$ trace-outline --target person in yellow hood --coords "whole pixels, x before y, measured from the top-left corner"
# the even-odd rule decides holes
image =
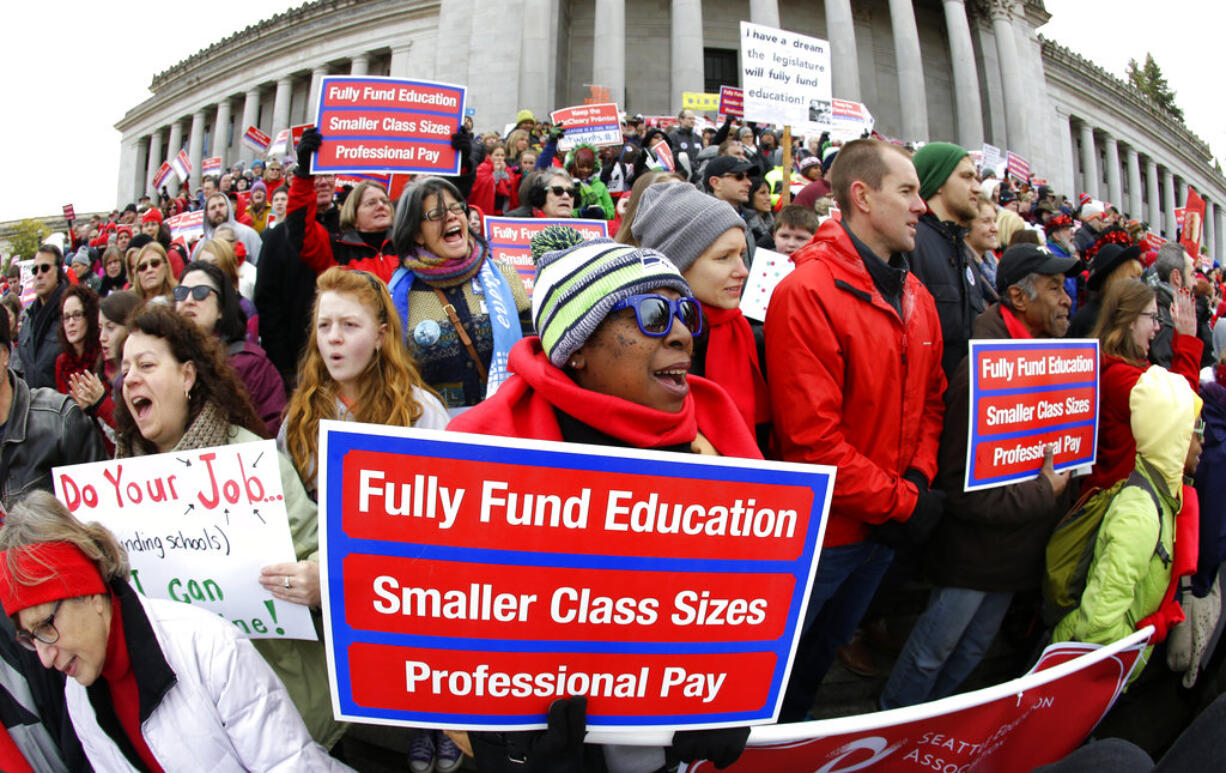
[[[1204,432],[1199,417],[1202,402],[1184,378],[1155,365],[1140,376],[1130,395],[1131,425],[1137,448],[1136,471],[1145,478],[1157,496],[1160,507],[1156,512],[1154,499],[1139,485],[1126,485],[1112,500],[1096,537],[1095,549],[1080,606],[1061,619],[1053,633],[1053,642],[1072,640],[1107,645],[1129,635],[1159,611],[1172,578],[1173,565],[1186,563],[1181,553],[1196,547],[1194,535],[1184,543],[1177,539],[1176,518],[1183,506],[1183,478],[1197,467],[1201,449],[1199,432]],[[1158,641],[1164,634],[1165,625],[1159,625]],[[1151,647],[1143,655],[1147,661]]]

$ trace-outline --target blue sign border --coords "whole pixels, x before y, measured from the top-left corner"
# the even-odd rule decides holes
[[[967,451],[965,490],[969,490],[1005,485],[1035,478],[1038,474],[1037,470],[990,477],[980,477],[976,475],[975,449],[982,441],[1030,437],[1056,431],[1078,428],[1090,425],[1094,426],[1093,441],[1087,453],[1077,458],[1053,464],[1056,471],[1084,467],[1095,463],[1097,449],[1099,424],[1101,368],[1098,341],[1093,339],[1062,340],[1058,339],[1027,339],[1023,340],[970,340],[968,353],[969,385],[969,435]],[[1093,386],[1095,390],[1095,415],[1093,419],[1048,426],[1032,430],[982,434],[978,432],[976,418],[979,401],[987,397],[1033,394],[1049,391],[1060,391]],[[1031,349],[1036,348],[1070,351],[1087,351],[1092,354],[1095,365],[1093,377],[1085,381],[1030,387],[1014,387],[999,389],[985,389],[980,386],[981,376],[977,357],[985,353]]]
[[[508,652],[605,652],[681,654],[772,652],[777,657],[766,704],[755,711],[696,715],[588,715],[588,726],[615,728],[680,726],[713,727],[774,721],[790,669],[819,548],[833,482],[829,469],[810,465],[753,465],[701,464],[702,458],[654,452],[629,451],[624,457],[582,452],[588,446],[530,442],[537,447],[523,448],[522,441],[380,427],[376,431],[351,423],[326,422],[323,427],[321,486],[321,554],[326,552],[326,632],[330,665],[334,672],[333,701],[340,719],[410,726],[479,727],[513,729],[544,725],[544,705],[540,714],[488,716],[476,712],[461,714],[426,711],[401,711],[360,706],[342,686],[351,684],[348,646],[360,642],[418,647]],[[566,554],[435,546],[352,538],[344,533],[341,519],[326,515],[340,512],[344,458],[354,450],[431,457],[440,460],[470,460],[544,466],[580,472],[593,471],[796,486],[811,488],[814,496],[802,553],[793,561],[731,560]],[[644,642],[633,643],[535,640],[484,640],[441,635],[405,634],[357,630],[346,623],[342,559],[355,553],[534,566],[700,572],[791,574],[796,580],[783,633],[775,640],[688,643]],[[645,473],[643,455],[651,455],[651,473]]]

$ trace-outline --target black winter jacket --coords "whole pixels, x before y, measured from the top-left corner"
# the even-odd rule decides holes
[[[974,321],[986,306],[980,285],[986,280],[973,260],[969,258],[964,242],[965,229],[951,222],[942,222],[930,211],[919,217],[914,250],[906,256],[913,273],[921,280],[934,298],[941,325],[944,344],[942,364],[947,380],[951,381],[957,366],[966,355]]]

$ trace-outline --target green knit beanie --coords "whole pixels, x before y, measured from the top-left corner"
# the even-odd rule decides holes
[[[920,181],[920,196],[926,201],[933,197],[953,172],[963,158],[969,155],[968,151],[953,143],[933,142],[925,145],[915,153],[912,159]]]

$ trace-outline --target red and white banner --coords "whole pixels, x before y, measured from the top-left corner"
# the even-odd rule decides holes
[[[267,151],[269,157],[283,157],[293,152],[290,144],[291,138],[291,129],[283,129],[276,134]]]
[[[363,182],[371,182],[381,186],[386,191],[390,184],[392,175],[387,174],[342,173],[335,175],[335,186],[342,186],[355,187]]]
[[[178,154],[170,161],[170,165],[173,170],[181,181],[187,181],[190,177],[192,170],[192,166],[186,150],[180,150]]]
[[[676,171],[676,165],[675,160],[669,143],[660,138],[652,147],[651,150],[656,160],[661,167],[668,171]]]
[[[568,107],[554,111],[550,114],[552,122],[565,126],[566,132],[558,143],[558,149],[564,151],[569,150],[580,144],[589,144],[597,147],[621,145],[624,141],[621,133],[618,109],[616,103],[603,103]]]
[[[743,107],[743,90],[737,87],[727,86],[720,86],[719,101],[718,113],[725,115],[730,115],[736,117],[742,117],[744,112]]]
[[[1010,682],[916,706],[877,713],[810,722],[752,728],[748,747],[728,773],[845,773],[852,770],[876,773],[929,773],[933,771],[1019,773],[1062,759],[1085,740],[1122,691],[1154,628],[1148,627],[1107,647],[1076,643],[1051,644],[1029,674]],[[715,767],[708,761],[681,767],[684,773],[714,773]],[[586,736],[589,743],[614,742],[608,732]],[[663,738],[635,738],[636,745],[650,741],[669,742]]]
[[[203,236],[203,228],[204,210],[199,210],[191,212],[187,212],[167,218],[166,223],[171,233],[172,242],[182,238],[184,244],[189,245]]]
[[[1187,197],[1184,208],[1184,217],[1181,225],[1180,243],[1197,264],[1206,269],[1212,267],[1212,256],[1201,256],[1201,246],[1203,239],[1203,227],[1205,215],[1205,203],[1193,187],[1189,186],[1187,192]]]
[[[160,190],[167,181],[173,170],[168,162],[163,162],[155,174],[153,179],[154,187]]]
[[[1164,237],[1149,230],[1144,236],[1141,243],[1143,247],[1146,251],[1156,251],[1167,241]]]
[[[1006,157],[1006,169],[1008,174],[1023,182],[1029,182],[1030,169],[1028,161],[1019,155],[1009,150]]]
[[[250,126],[245,130],[242,140],[243,144],[257,154],[262,155],[266,152],[271,142],[271,138],[255,126]]]
[[[213,176],[220,176],[222,172],[222,162],[223,160],[221,156],[216,156],[203,159],[201,163],[201,173],[202,177]]]
[[[65,219],[70,221],[75,219],[75,210],[73,204],[67,204],[62,206],[63,212]]]

